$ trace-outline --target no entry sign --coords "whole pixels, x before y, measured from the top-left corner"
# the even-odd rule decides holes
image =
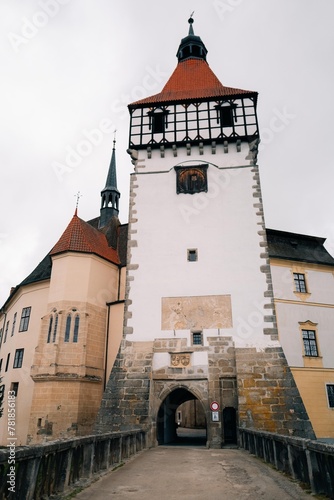
[[[217,401],[213,401],[212,403],[211,401],[210,408],[213,411],[218,411],[220,407],[218,402]]]

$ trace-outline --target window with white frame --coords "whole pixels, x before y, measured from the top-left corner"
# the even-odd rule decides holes
[[[26,331],[28,330],[29,323],[31,311],[31,307],[27,307],[22,309],[21,319],[20,321],[19,332]]]

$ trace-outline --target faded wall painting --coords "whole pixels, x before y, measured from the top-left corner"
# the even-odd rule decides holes
[[[162,298],[162,330],[178,330],[203,329],[232,328],[231,295],[211,295],[209,296],[179,297],[166,297]]]

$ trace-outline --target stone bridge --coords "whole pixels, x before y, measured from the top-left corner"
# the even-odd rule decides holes
[[[111,498],[180,499],[203,500],[208,499],[251,500],[302,499],[310,498],[311,494],[320,494],[328,498],[334,499],[334,446],[320,442],[239,428],[239,447],[216,449],[207,448],[205,435],[200,436],[200,432],[178,429],[178,439],[175,443],[146,449],[146,433],[140,430],[126,433],[112,433],[49,443],[43,445],[17,448],[13,445],[6,450],[0,450],[0,499],[28,500],[77,498],[82,500],[94,498],[94,500]]]

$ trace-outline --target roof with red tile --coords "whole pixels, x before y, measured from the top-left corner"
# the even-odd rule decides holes
[[[109,247],[106,237],[103,233],[93,227],[88,223],[79,218],[76,212],[62,235],[51,251],[49,255],[55,255],[60,253],[72,251],[72,252],[91,253],[116,264],[120,263],[119,257],[117,251],[111,247]]]
[[[238,96],[246,94],[258,94],[252,91],[226,87],[221,83],[211,69],[206,61],[202,59],[191,58],[183,61],[179,62],[175,70],[160,93],[134,102],[130,106],[161,103],[168,102],[192,100],[196,99],[217,98],[234,96]]]

